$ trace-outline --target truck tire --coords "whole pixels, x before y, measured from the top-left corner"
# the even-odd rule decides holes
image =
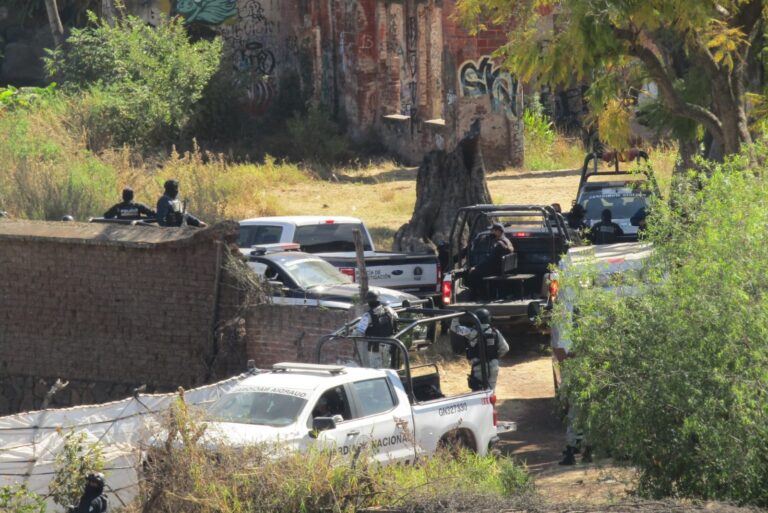
[[[466,430],[462,429],[457,429],[444,434],[439,443],[438,448],[449,452],[452,456],[457,457],[465,450],[475,452],[476,448],[474,444],[472,434]]]

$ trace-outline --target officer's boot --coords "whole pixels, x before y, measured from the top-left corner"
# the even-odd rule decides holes
[[[581,463],[590,463],[593,461],[592,456],[592,449],[590,445],[585,445],[583,453],[581,459]]]
[[[568,445],[565,451],[563,451],[564,456],[563,460],[558,463],[561,465],[575,465],[575,458],[576,448],[572,446]]]

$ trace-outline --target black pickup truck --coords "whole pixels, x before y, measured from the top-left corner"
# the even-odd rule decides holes
[[[563,217],[550,206],[530,205],[476,205],[459,209],[455,218],[450,238],[442,253],[443,265],[450,271],[445,273],[442,284],[442,301],[444,308],[455,310],[473,310],[477,308],[487,308],[493,316],[495,325],[506,330],[525,331],[534,326],[532,321],[556,291],[557,284],[549,279],[550,266],[557,265],[561,257],[573,243]],[[489,256],[493,240],[490,229],[491,223],[502,223],[506,237],[511,241],[514,251],[503,258],[501,274],[483,277],[483,286],[478,290],[470,290],[465,281],[468,271]]]

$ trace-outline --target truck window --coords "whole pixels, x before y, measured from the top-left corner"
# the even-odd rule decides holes
[[[283,228],[276,225],[259,225],[245,226],[241,225],[239,228],[239,247],[244,248],[249,248],[254,245],[279,243]]]
[[[395,407],[395,400],[386,378],[378,378],[353,383],[352,386],[358,399],[360,410],[360,417],[365,417],[389,411]]]
[[[317,417],[328,417],[341,416],[343,420],[349,420],[351,417],[351,410],[349,406],[349,402],[343,386],[336,386],[324,392],[320,397],[313,407],[311,416],[308,420],[308,427],[311,427],[313,419]]]
[[[251,391],[234,391],[225,394],[211,404],[208,410],[208,418],[213,421],[261,425],[276,427],[286,426],[295,422],[307,401],[294,395]]]
[[[300,244],[302,251],[310,253],[345,252],[355,251],[353,235],[353,229],[359,229],[363,238],[364,251],[371,251],[372,245],[362,224],[354,223],[330,223],[313,225],[297,226],[296,229],[293,242]]]

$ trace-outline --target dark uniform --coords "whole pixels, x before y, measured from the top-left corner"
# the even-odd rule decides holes
[[[501,333],[496,329],[490,326],[491,316],[487,309],[481,309],[475,312],[481,323],[484,337],[479,337],[476,329],[460,325],[457,319],[453,319],[449,330],[467,339],[466,356],[471,366],[471,371],[468,377],[468,387],[474,391],[482,390],[482,364],[479,341],[485,340],[486,373],[490,387],[494,390],[497,382],[499,370],[499,358],[505,355],[509,350],[509,345]]]
[[[369,309],[361,318],[355,329],[355,335],[370,337],[391,337],[396,331],[398,317],[396,312],[389,307],[381,304],[377,293],[369,291],[366,296]],[[363,358],[367,360],[366,364],[375,368],[392,368],[392,351],[389,345],[373,341],[365,343],[365,347],[360,347],[364,354]]]
[[[504,234],[502,224],[497,223],[493,225],[492,232],[495,232],[495,239],[492,244],[490,254],[480,263],[471,269],[467,275],[466,282],[473,295],[477,295],[477,291],[482,290],[484,277],[491,276],[500,275],[502,271],[502,267],[503,257],[513,252],[513,247],[511,241]]]
[[[172,227],[179,227],[186,223],[192,226],[205,226],[205,223],[189,213],[185,213],[181,201],[177,198],[178,194],[178,182],[174,180],[169,180],[165,182],[165,194],[158,199],[157,206],[157,217],[159,226]]]
[[[103,494],[104,486],[104,478],[102,474],[98,473],[89,473],[86,479],[86,488],[77,506],[70,506],[67,513],[106,513],[108,509],[108,498]]]
[[[592,226],[590,230],[590,240],[595,244],[608,244],[615,243],[618,237],[625,234],[624,233],[620,226],[612,221],[612,212],[608,209],[604,209],[601,216],[601,221]]]
[[[122,193],[123,201],[113,206],[104,214],[104,218],[109,219],[115,219],[138,220],[144,218],[154,218],[156,214],[153,210],[142,204],[133,201],[134,193],[131,188],[125,188]]]

